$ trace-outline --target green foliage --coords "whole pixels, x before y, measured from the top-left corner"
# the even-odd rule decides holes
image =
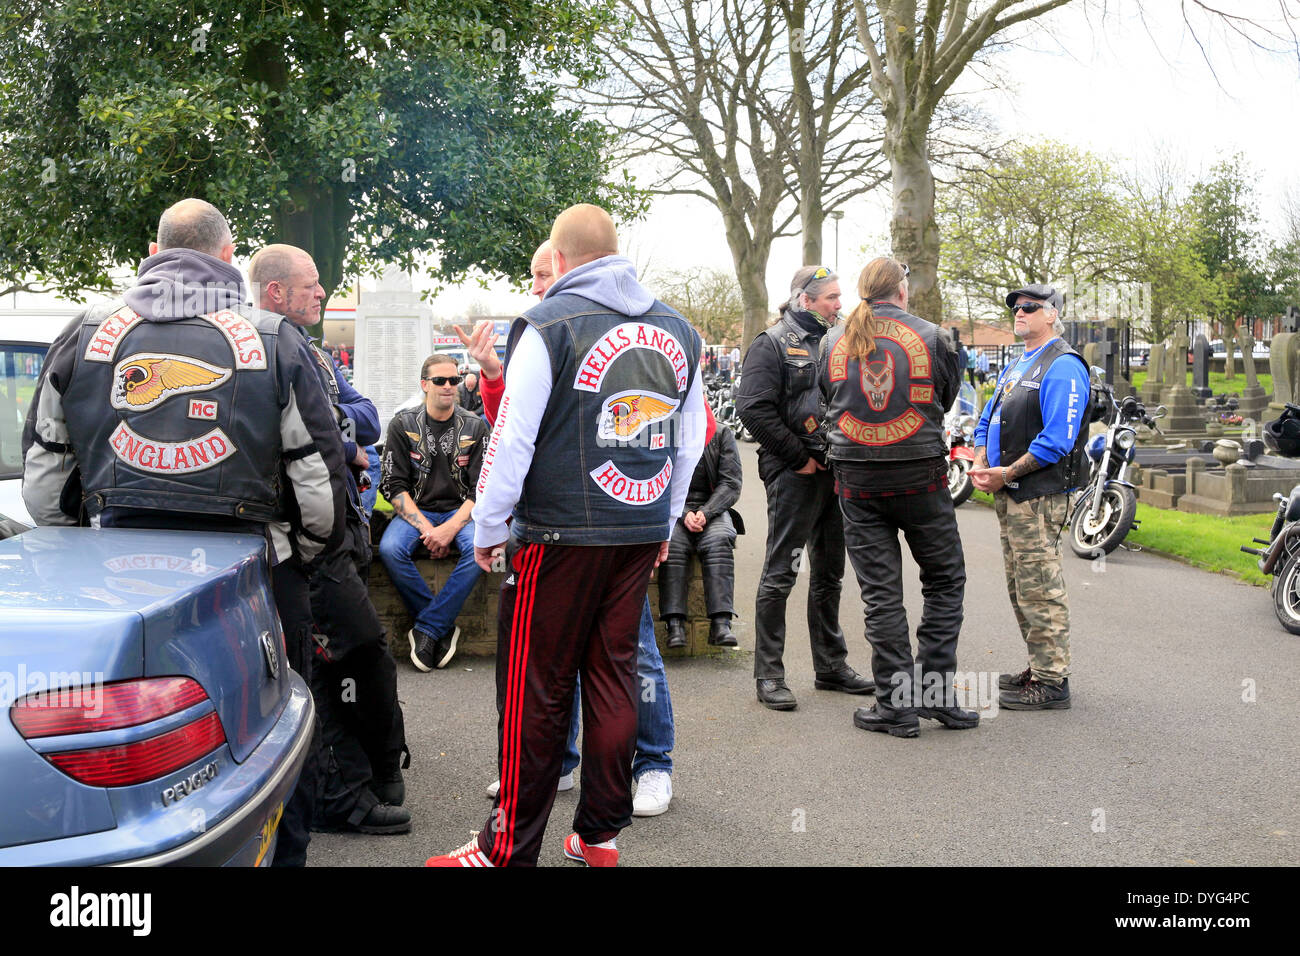
[[[1252,537],[1266,538],[1274,518],[1272,513],[1231,517],[1193,514],[1157,508],[1139,503],[1136,515],[1141,524],[1128,534],[1127,542],[1175,555],[1193,566],[1213,571],[1226,571],[1248,583],[1265,587],[1271,585],[1271,577],[1259,572],[1255,557],[1239,551],[1240,544],[1250,544]]]
[[[939,194],[937,216],[942,236],[940,275],[947,289],[948,307],[958,313],[1007,319],[1002,297],[1009,290],[1027,282],[1060,281],[1070,277],[1075,284],[1119,279],[1123,254],[1125,217],[1121,202],[1110,185],[1116,176],[1106,162],[1088,153],[1053,144],[1026,144],[1004,159],[966,173]]]
[[[1191,198],[1198,211],[1201,228],[1196,246],[1197,252],[1208,273],[1221,287],[1223,296],[1218,308],[1211,310],[1210,315],[1219,322],[1232,321],[1238,317],[1259,318],[1277,314],[1283,307],[1267,265],[1269,254],[1261,229],[1251,173],[1241,155],[1214,164],[1207,179],[1194,185]]]
[[[605,183],[607,136],[600,127],[556,106],[554,78],[585,82],[598,73],[593,40],[611,21],[609,6],[573,0],[359,0],[346,4],[208,0],[180,6],[161,0],[16,1],[0,23],[0,289],[35,276],[66,294],[109,287],[109,270],[140,258],[162,208],[185,195],[206,198],[228,214],[241,255],[271,241],[291,242],[313,252],[328,290],[352,272],[376,272],[388,261],[410,268],[419,254],[436,253],[433,278],[452,282],[471,269],[521,278],[556,212],[575,201],[598,201],[624,217],[642,208],[630,182]]]

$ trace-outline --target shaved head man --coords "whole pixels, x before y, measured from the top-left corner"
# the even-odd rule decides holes
[[[233,257],[233,244],[231,231],[225,217],[211,204],[201,199],[189,198],[179,201],[167,209],[160,217],[156,241],[150,243],[148,253],[152,256],[160,252],[175,248],[183,248],[201,252],[230,263]]]
[[[541,299],[555,280],[555,271],[553,261],[553,247],[551,241],[547,239],[539,245],[532,258],[530,265],[530,270],[532,277],[531,293]]]
[[[259,307],[282,315],[301,328],[313,326],[320,321],[322,304],[325,295],[314,260],[305,250],[286,244],[273,244],[259,251],[250,263],[249,278],[259,300]]]
[[[558,216],[553,224],[549,240],[554,251],[556,279],[577,267],[603,257],[618,255],[618,241],[614,222],[605,209],[591,204],[578,204],[565,210]]]

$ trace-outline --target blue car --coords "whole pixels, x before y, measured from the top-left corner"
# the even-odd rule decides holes
[[[287,666],[282,634],[270,590],[265,541],[258,537],[166,531],[42,527],[0,542],[0,781],[0,865],[269,865],[274,853],[278,825],[310,746],[314,717],[311,695],[303,680]]]

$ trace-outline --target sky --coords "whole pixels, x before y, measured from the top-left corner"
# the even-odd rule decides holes
[[[1178,13],[1190,0],[1145,0],[1146,21],[1138,15],[1139,0],[1076,0],[1062,9],[1016,28],[1012,40],[983,70],[998,86],[968,71],[954,92],[979,105],[993,119],[999,139],[1049,139],[1108,156],[1122,166],[1143,161],[1162,149],[1181,158],[1191,180],[1206,172],[1216,160],[1241,152],[1255,174],[1264,221],[1275,223],[1278,201],[1289,189],[1300,198],[1300,67],[1295,54],[1267,55],[1198,20],[1204,55]],[[620,227],[623,251],[643,270],[653,291],[656,276],[697,265],[733,270],[720,216],[710,203],[694,197],[664,197],[656,201],[646,219]],[[828,264],[841,272],[845,312],[855,305],[854,278],[866,260],[888,251],[889,192],[885,189],[847,206],[839,226],[838,256],[834,223],[827,221],[823,246]],[[460,318],[473,306],[495,314],[518,314],[536,300],[508,283],[494,282],[485,290],[474,280],[440,294],[429,303],[438,318]],[[767,271],[770,302],[784,300],[790,277],[801,263],[799,241],[787,239],[775,242]],[[1273,19],[1279,2],[1287,4],[1300,24],[1300,0],[1222,0],[1235,13]],[[428,287],[416,276],[416,289]]]
[[[1256,175],[1264,220],[1276,222],[1277,203],[1288,188],[1300,194],[1300,66],[1294,54],[1274,56],[1249,49],[1245,43],[1196,21],[1208,54],[1203,54],[1183,23],[1176,0],[1148,1],[1145,24],[1134,2],[1112,1],[1104,18],[1096,1],[1069,5],[1017,30],[1014,42],[992,62],[986,73],[998,77],[1002,90],[968,74],[959,90],[991,115],[1003,139],[1048,139],[1111,157],[1123,168],[1165,150],[1181,158],[1187,175],[1194,180],[1219,159],[1241,152]],[[733,269],[720,216],[710,203],[690,196],[658,199],[647,218],[621,230],[625,254],[647,271],[652,287],[655,275],[697,265]],[[856,302],[853,277],[868,259],[888,251],[889,193],[882,189],[876,197],[849,205],[839,227],[839,261],[846,314]],[[473,289],[440,297],[433,307],[443,314],[476,300],[500,314],[526,308],[533,300],[526,295],[510,295],[503,283],[494,294]],[[770,300],[777,303],[785,297],[790,275],[802,264],[797,239],[776,241],[767,270]],[[1228,5],[1234,12],[1268,18],[1276,16],[1273,0],[1236,0]],[[823,242],[826,258],[835,266],[835,225],[828,220]],[[1300,18],[1300,6],[1291,0],[1292,11]]]

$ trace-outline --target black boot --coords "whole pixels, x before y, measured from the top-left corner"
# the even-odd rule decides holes
[[[728,647],[738,647],[738,641],[732,632],[729,615],[720,615],[711,619],[708,643],[713,646]]]
[[[667,619],[667,642],[666,646],[669,648],[679,648],[684,647],[688,644],[683,618],[674,616]]]

